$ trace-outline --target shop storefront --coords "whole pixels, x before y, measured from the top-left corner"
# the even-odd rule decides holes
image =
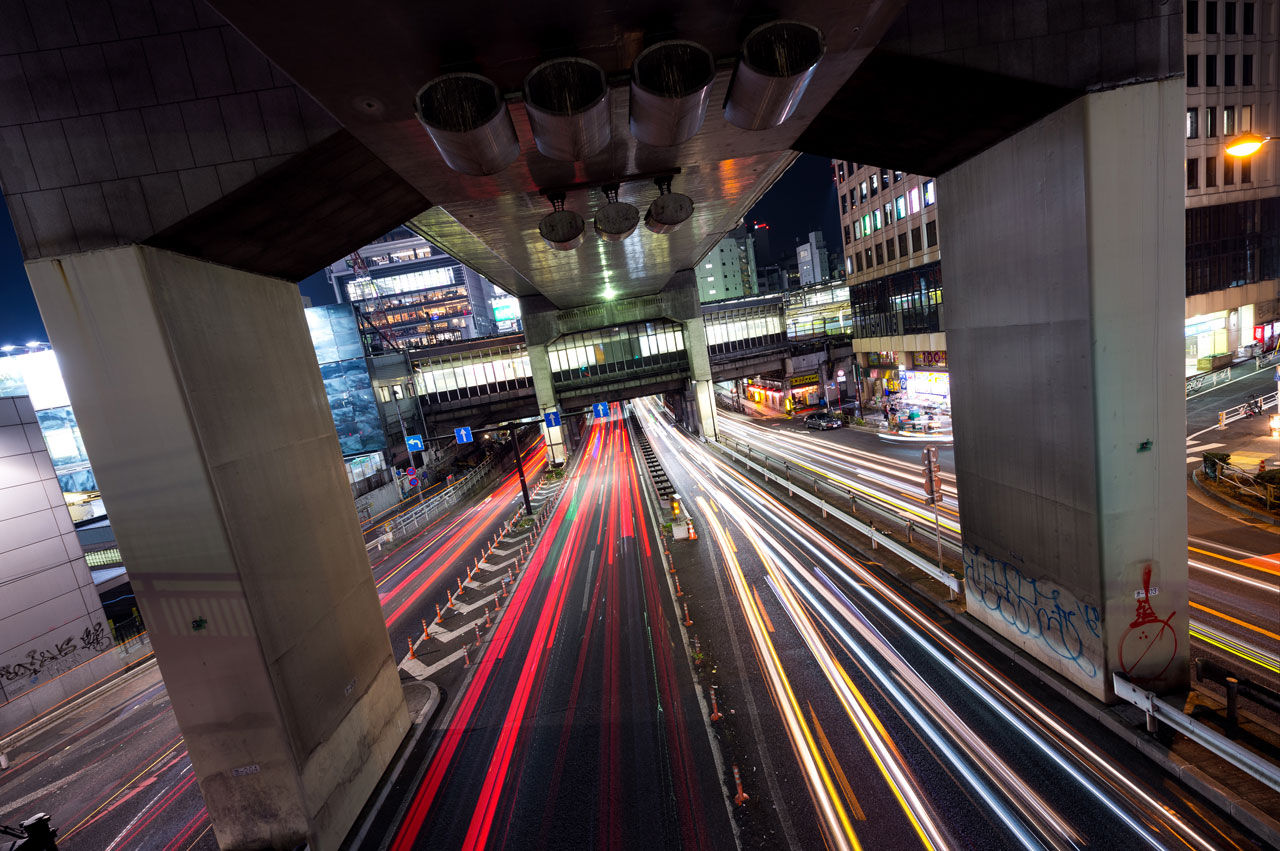
[[[817,373],[792,376],[789,381],[790,386],[788,411],[812,407],[818,404],[818,400],[821,396],[821,384],[820,377]]]
[[[1184,328],[1185,344],[1185,375],[1190,376],[1202,372],[1212,371],[1214,359],[1229,355],[1231,351],[1228,336],[1228,311],[1220,311],[1215,313],[1195,316],[1186,319]]]

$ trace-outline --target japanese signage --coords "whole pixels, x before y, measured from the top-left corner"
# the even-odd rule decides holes
[[[946,351],[921,351],[913,353],[913,366],[918,369],[928,369],[945,370],[947,367],[947,355]]]

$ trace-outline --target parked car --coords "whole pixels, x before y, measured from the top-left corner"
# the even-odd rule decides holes
[[[841,423],[840,419],[828,413],[816,413],[806,416],[805,421],[806,428],[814,428],[822,430],[834,429],[840,427]]]

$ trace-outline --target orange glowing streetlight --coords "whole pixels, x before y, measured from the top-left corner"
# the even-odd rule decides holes
[[[1265,137],[1250,133],[1246,133],[1239,136],[1224,149],[1228,155],[1241,158],[1250,156],[1257,152],[1264,144],[1272,140],[1272,137]]]

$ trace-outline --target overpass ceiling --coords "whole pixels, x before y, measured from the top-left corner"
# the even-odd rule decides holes
[[[506,289],[519,295],[543,294],[561,309],[597,302],[608,284],[620,298],[657,293],[677,270],[692,268],[741,217],[793,160],[795,141],[871,50],[902,7],[896,0],[839,3],[828,0],[787,0],[758,15],[743,5],[643,0],[610,6],[577,2],[522,4],[487,0],[471,3],[428,4],[410,0],[391,0],[373,5],[332,1],[263,3],[253,0],[215,0],[212,5],[431,205],[411,222],[414,228]],[[492,78],[507,96],[521,148],[519,159],[497,175],[473,178],[450,170],[412,112],[416,91],[437,75],[462,69]],[[818,26],[828,49],[793,117],[775,129],[751,132],[728,125],[721,110],[742,39],[754,26],[781,17]],[[718,62],[706,121],[693,139],[670,149],[638,144],[628,129],[628,78],[632,60],[646,45],[670,38],[690,39],[708,48]],[[612,141],[598,154],[582,162],[560,163],[538,153],[519,93],[528,72],[545,59],[573,55],[594,61],[607,72],[611,89]],[[672,235],[654,235],[642,226],[622,243],[604,243],[590,229],[594,211],[605,202],[599,185],[621,182],[620,198],[645,210],[658,193],[652,177],[677,170],[672,189],[694,199],[694,216]],[[587,220],[587,239],[576,251],[558,252],[543,244],[536,227],[551,207],[543,192],[565,189],[566,206]]]
[[[1182,3],[1152,0],[909,0],[901,15],[884,34],[877,47],[809,125],[794,146],[802,152],[927,175],[939,175],[1086,92],[1182,74],[1184,62]]]

